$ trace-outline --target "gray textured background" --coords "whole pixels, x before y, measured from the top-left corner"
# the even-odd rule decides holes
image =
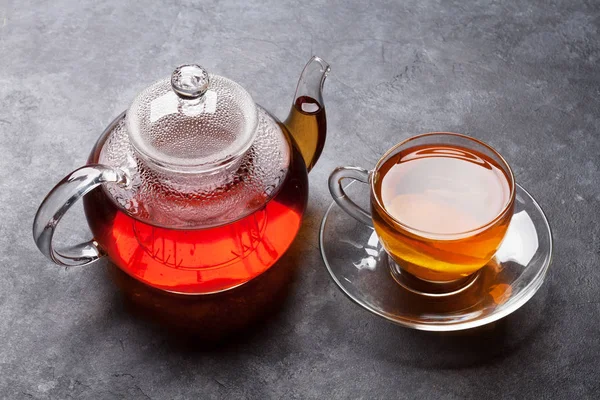
[[[309,1],[235,1],[0,0],[0,379],[0,398],[257,398],[598,398],[600,394],[600,72],[600,8],[595,1],[490,1],[458,2],[425,0],[374,2]],[[284,118],[301,68],[313,52],[331,62],[333,71],[326,84],[329,136],[322,159],[311,174],[310,205],[300,235],[279,266],[232,300],[215,300],[208,305],[170,303],[113,272],[107,263],[68,271],[53,266],[35,249],[30,232],[34,212],[47,191],[68,172],[83,164],[98,134],[144,87],[184,62],[198,62],[243,84],[262,105]],[[345,298],[329,278],[318,253],[317,227],[329,201],[325,178],[336,165],[350,164],[371,167],[384,150],[408,136],[434,130],[460,131],[482,139],[496,147],[513,166],[518,182],[534,195],[546,211],[554,231],[555,257],[547,281],[531,302],[505,320],[473,332],[447,335],[423,333],[400,328],[367,313]],[[66,218],[62,240],[75,241],[88,235],[80,211]],[[186,339],[165,327],[178,324],[190,329],[200,326],[206,338]],[[211,344],[210,333],[222,331],[231,336],[219,345]],[[176,314],[167,325],[158,315],[166,309]]]

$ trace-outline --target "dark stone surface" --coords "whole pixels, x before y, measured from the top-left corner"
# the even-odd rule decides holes
[[[0,305],[0,398],[127,398],[434,398],[598,398],[600,394],[600,79],[600,6],[595,1],[492,1],[458,2],[425,0],[399,2],[261,1],[57,1],[0,0]],[[163,299],[112,271],[118,285],[111,280],[107,263],[66,271],[51,264],[37,251],[31,238],[31,222],[42,197],[68,172],[83,164],[98,134],[133,98],[138,91],[182,62],[196,61],[243,84],[261,104],[283,118],[289,106],[299,71],[313,52],[331,62],[333,71],[325,86],[330,131],[324,155],[312,173],[310,205],[301,233],[280,265],[228,303],[188,308],[177,299]],[[384,150],[408,136],[432,130],[460,131],[490,142],[511,162],[518,181],[536,197],[546,211],[554,232],[555,255],[546,283],[529,304],[500,322],[471,332],[442,335],[407,330],[373,316],[346,300],[328,276],[317,249],[318,224],[330,200],[325,179],[334,166],[352,164],[370,168]],[[80,212],[70,214],[61,229],[65,243],[82,239],[87,231]],[[165,327],[202,326],[199,338],[189,340]],[[211,340],[226,333],[230,335],[218,346]]]

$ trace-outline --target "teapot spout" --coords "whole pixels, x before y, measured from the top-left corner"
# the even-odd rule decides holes
[[[322,95],[322,91],[325,80],[330,70],[329,64],[317,56],[313,56],[306,65],[299,79],[290,113],[284,123],[294,140],[305,162],[308,172],[315,165],[324,147],[326,136],[326,116],[324,103]]]

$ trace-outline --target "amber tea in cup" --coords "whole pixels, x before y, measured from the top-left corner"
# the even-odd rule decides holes
[[[333,196],[342,208],[361,221],[372,223],[381,243],[388,254],[402,271],[422,280],[441,283],[456,281],[468,276],[481,268],[493,257],[504,237],[513,213],[514,201],[514,179],[509,166],[499,154],[486,144],[464,135],[448,133],[432,133],[414,137],[394,147],[385,154],[371,173],[355,168],[340,168],[333,173],[330,182]],[[343,194],[339,180],[348,177],[371,183],[371,213],[362,210]]]

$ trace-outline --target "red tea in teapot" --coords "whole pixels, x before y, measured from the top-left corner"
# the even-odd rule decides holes
[[[260,274],[273,265],[288,248],[298,232],[306,203],[308,186],[304,163],[296,149],[292,155],[292,161],[287,175],[277,194],[262,208],[232,223],[205,229],[169,229],[143,222],[123,211],[100,186],[83,199],[88,222],[96,240],[111,259],[127,273],[147,284],[167,291],[183,293],[209,293],[222,291],[244,283]]]

